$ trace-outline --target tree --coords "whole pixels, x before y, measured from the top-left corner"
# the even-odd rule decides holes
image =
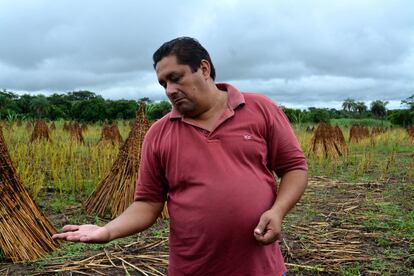
[[[410,110],[414,111],[414,94],[404,100],[400,101],[402,102],[400,103],[408,106]]]
[[[143,103],[148,104],[152,102],[148,97],[143,97],[139,99],[138,102],[145,102]]]
[[[66,112],[65,113],[65,109],[60,106],[55,105],[51,105],[48,111],[47,118],[54,121],[56,120],[63,119],[67,119],[69,118]]]
[[[37,117],[40,118],[44,116],[48,111],[50,107],[48,100],[44,95],[38,95],[31,99],[30,108],[32,112],[36,113]]]
[[[310,121],[314,123],[318,123],[322,122],[329,123],[329,121],[331,118],[329,110],[325,108],[320,108],[310,107],[309,110],[309,114],[308,114]]]
[[[69,119],[70,117],[71,112],[72,108],[72,101],[70,101],[69,96],[64,94],[59,94],[55,93],[48,97],[49,102],[51,106],[50,108],[48,117],[53,120],[62,119]]]
[[[371,102],[371,113],[375,116],[379,118],[381,118],[385,117],[386,113],[386,106],[388,103],[388,101],[385,101],[378,100]]]
[[[72,101],[79,101],[90,100],[94,99],[100,96],[98,96],[94,93],[86,90],[82,90],[82,91],[69,92],[68,95],[69,100]]]
[[[354,112],[356,109],[356,104],[355,100],[351,98],[347,98],[347,100],[346,98],[342,104],[343,110],[350,112]]]
[[[18,97],[19,96],[15,94],[4,89],[2,90],[4,91],[0,91],[0,118],[6,117],[10,114],[14,114],[18,113],[18,109],[16,105],[15,101]]]
[[[399,110],[391,110],[387,112],[387,120],[389,120],[392,124],[399,125],[405,127],[409,126],[414,124],[414,111],[412,111],[405,109],[401,109]]]
[[[107,105],[105,101],[101,96],[97,96],[96,98],[89,100],[78,101],[74,103],[72,110],[73,119],[80,121],[94,122],[98,121],[102,121],[108,118],[107,109]]]
[[[106,101],[108,108],[108,113],[109,119],[113,120],[118,119],[130,119],[135,118],[135,113],[138,107],[138,103],[136,101],[132,100],[120,100],[112,101],[108,100]]]
[[[0,91],[0,107],[4,107],[6,104],[11,102],[12,101],[17,99],[18,97],[18,95],[17,95],[12,92],[8,91],[4,89],[2,90],[4,91]]]
[[[282,109],[289,120],[291,124],[303,123],[304,121],[305,114],[299,109],[295,109],[284,107],[282,107]]]
[[[355,109],[360,115],[366,112],[368,109],[365,103],[363,102],[356,102],[355,105]]]
[[[30,116],[31,112],[31,102],[34,97],[28,94],[24,94],[19,97],[20,98],[16,100],[16,104],[18,111],[19,114],[28,116],[29,117],[33,117],[35,116]]]
[[[171,111],[171,104],[167,101],[160,101],[162,102],[155,103],[151,103],[147,105],[146,111],[148,119],[153,120],[159,119],[169,112]]]
[[[388,116],[391,122],[395,124],[400,124],[398,125],[406,126],[413,125],[414,123],[414,94],[409,97],[401,101],[401,104],[405,105],[409,108],[408,109],[396,110],[398,111],[391,112],[390,116]]]

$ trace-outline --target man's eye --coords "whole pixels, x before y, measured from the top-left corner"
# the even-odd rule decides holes
[[[171,80],[172,82],[176,82],[175,83],[180,81],[181,77],[177,76],[179,77],[172,77]]]
[[[163,87],[166,88],[166,83],[162,81],[158,83]]]

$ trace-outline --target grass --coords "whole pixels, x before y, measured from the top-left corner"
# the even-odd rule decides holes
[[[347,181],[366,181],[383,180],[391,178],[397,178],[403,181],[414,180],[414,162],[412,154],[414,153],[414,144],[409,141],[407,133],[404,129],[392,129],[384,134],[365,139],[359,143],[348,143],[349,153],[339,158],[324,158],[318,157],[307,151],[312,134],[301,131],[296,131],[298,138],[303,149],[306,153],[310,165],[309,167],[311,175],[324,175]],[[349,129],[343,127],[343,131],[346,141],[349,141]]]
[[[284,222],[284,229],[285,237],[293,253],[288,254],[287,247],[282,244],[282,250],[287,256],[287,261],[291,263],[306,264],[308,268],[294,268],[294,275],[310,275],[306,272],[312,268],[321,268],[334,275],[411,275],[414,270],[414,218],[413,197],[414,183],[373,183],[373,187],[369,185],[360,186],[345,182],[334,182],[326,178],[327,185],[315,186],[311,184],[298,206],[289,213]],[[337,242],[344,243],[343,247],[362,244],[356,248],[348,251],[354,251],[361,252],[357,255],[342,254],[336,255],[332,259],[359,257],[368,259],[363,262],[351,261],[328,265],[324,265],[325,261],[329,260],[329,256],[321,255],[318,259],[318,243],[326,243],[326,239],[339,231],[341,232],[336,239],[329,239],[327,249],[342,250],[340,246],[334,246]],[[353,207],[351,213],[342,211],[346,207]],[[307,229],[299,232],[297,227]],[[322,227],[315,228],[318,224]]]
[[[69,134],[62,129],[62,122],[58,122],[56,130],[51,132],[51,142],[44,141],[32,143],[29,142],[30,132],[25,126],[19,127],[13,127],[13,131],[4,130],[5,139],[12,159],[20,177],[34,198],[36,199],[42,189],[55,189],[58,193],[63,194],[70,193],[74,194],[83,193],[89,194],[96,186],[111,166],[115,159],[118,153],[119,147],[108,144],[97,144],[100,136],[101,127],[97,125],[95,126],[90,126],[84,134],[85,140],[85,145],[71,142]],[[121,134],[126,138],[130,128],[121,124],[120,128]]]
[[[367,262],[356,262],[345,264],[336,270],[334,274],[345,275],[375,274],[382,275],[408,275],[414,272],[414,143],[409,142],[405,129],[391,128],[386,133],[366,139],[359,143],[348,143],[350,121],[344,120],[332,123],[341,125],[349,150],[348,154],[337,158],[325,158],[317,157],[307,151],[313,134],[306,132],[304,127],[294,127],[297,137],[308,158],[310,176],[324,176],[328,178],[356,185],[360,183],[371,183],[362,193],[363,200],[357,210],[363,220],[356,219],[351,215],[339,218],[338,227],[345,223],[353,223],[368,233],[379,234],[363,240],[373,259]],[[52,132],[52,142],[29,143],[30,133],[24,125],[3,130],[9,151],[21,179],[36,201],[57,228],[69,223],[92,223],[103,224],[107,221],[86,214],[81,207],[81,203],[86,199],[109,169],[117,156],[119,147],[109,145],[97,145],[100,135],[101,126],[92,124],[84,134],[85,145],[70,143],[68,134],[62,130],[63,122],[57,122],[57,130]],[[295,235],[295,225],[307,225],[326,220],[325,216],[331,212],[329,204],[334,202],[344,204],[349,199],[343,196],[348,194],[351,186],[338,186],[333,193],[329,188],[319,190],[310,199],[305,198],[287,217],[285,231]],[[118,243],[128,243],[135,237],[104,245],[99,245],[64,243],[61,248],[41,261],[34,263],[39,271],[58,256],[62,262],[110,247],[114,247]],[[290,268],[291,275],[308,275],[323,274],[320,264],[310,264],[308,268]],[[161,223],[145,232],[147,236],[160,237],[168,236],[168,223]],[[299,233],[296,238],[308,247],[311,246],[311,235]],[[129,130],[128,124],[118,123],[123,139],[127,137]],[[367,121],[366,125],[379,125],[378,121]],[[0,262],[3,257],[0,250]]]
[[[410,142],[405,129],[393,128],[389,129],[386,133],[365,139],[359,143],[349,143],[349,124],[342,122],[341,127],[348,145],[349,153],[338,158],[328,158],[318,157],[307,151],[313,134],[305,132],[302,127],[295,129],[298,139],[308,158],[310,176],[324,176],[331,179],[351,184],[335,187],[334,192],[324,189],[314,192],[308,201],[306,196],[301,202],[286,218],[285,229],[290,239],[296,239],[304,244],[312,242],[313,237],[309,234],[298,233],[295,229],[288,226],[301,225],[305,227],[313,222],[325,222],[324,216],[335,214],[335,210],[331,210],[326,205],[331,203],[346,204],[348,200],[354,200],[355,195],[349,199],[344,196],[350,193],[353,183],[373,183],[358,193],[363,198],[361,205],[356,208],[358,216],[352,216],[340,217],[339,227],[344,224],[354,224],[356,228],[363,232],[372,233],[373,237],[364,239],[366,248],[365,255],[372,257],[372,261],[344,264],[335,270],[334,274],[345,275],[412,275],[414,270],[414,143]],[[290,270],[295,275],[309,275],[308,269],[296,268]],[[318,263],[309,263],[309,260],[301,260],[311,266],[317,267]],[[335,228],[335,223],[330,222],[331,227]]]
[[[353,267],[348,267],[340,270],[340,275],[345,276],[357,276],[361,275],[361,268],[359,264],[357,263],[352,266]]]
[[[353,125],[361,125],[371,127],[391,127],[392,125],[390,121],[370,118],[354,119],[356,118],[342,118],[340,119],[331,119],[330,122],[331,125],[337,125],[345,127],[349,127]]]
[[[43,259],[33,263],[34,267],[37,272],[42,272],[48,264],[49,265],[51,261],[56,265],[63,264],[69,260],[73,260],[80,259],[89,254],[95,252],[102,251],[105,249],[109,249],[119,244],[125,244],[127,241],[130,242],[134,240],[130,238],[126,238],[122,240],[115,240],[105,244],[97,244],[75,243],[67,242],[62,244],[60,248],[54,252],[48,255]]]
[[[366,203],[370,208],[372,210],[366,212],[367,217],[363,224],[368,230],[374,231],[379,230],[383,232],[384,236],[379,238],[378,241],[379,245],[385,246],[390,245],[390,239],[405,240],[411,245],[412,254],[414,254],[413,246],[414,242],[414,205],[413,201],[414,197],[414,185],[406,183],[407,184],[393,185],[388,186],[382,195],[383,197],[383,201],[378,201],[377,198],[369,198]]]
[[[70,194],[65,196],[58,194],[58,195],[49,200],[47,206],[44,207],[45,211],[48,211],[54,213],[62,213],[68,207],[66,206],[70,206],[78,204],[78,202],[76,198],[73,194]]]

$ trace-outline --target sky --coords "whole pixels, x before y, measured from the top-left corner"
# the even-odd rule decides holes
[[[267,0],[244,1],[230,0],[192,0],[146,1],[124,0],[117,1],[99,0],[0,0],[0,88],[20,94],[45,95],[83,90],[89,90],[108,99],[136,99],[147,97],[154,101],[166,99],[163,88],[159,85],[152,64],[152,53],[163,43],[179,36],[190,36],[196,38],[209,52],[217,73],[216,82],[228,82],[242,91],[256,92],[266,95],[278,104],[292,108],[323,107],[340,108],[346,97],[365,102],[368,107],[372,100],[388,101],[387,109],[401,108],[401,101],[414,94],[414,1],[382,0],[302,0],[291,1]]]

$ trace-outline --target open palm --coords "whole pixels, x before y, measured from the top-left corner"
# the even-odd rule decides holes
[[[76,242],[95,243],[104,243],[110,241],[110,234],[107,228],[95,225],[89,224],[83,225],[68,225],[64,226],[61,233],[53,235],[53,239],[63,240]]]

